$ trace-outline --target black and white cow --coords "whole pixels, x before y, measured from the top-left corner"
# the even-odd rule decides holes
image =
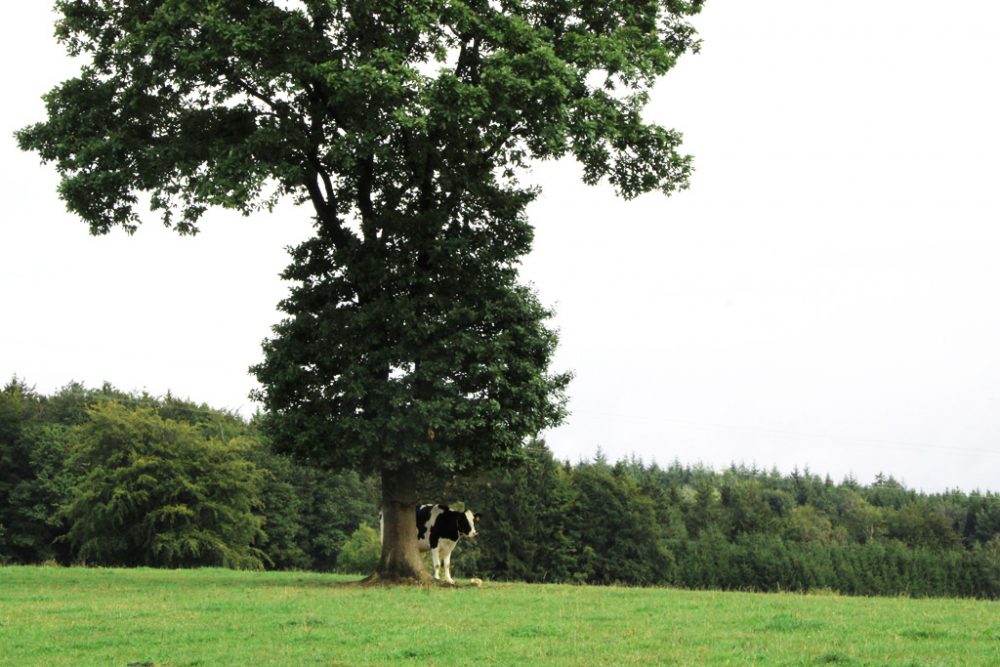
[[[445,582],[454,583],[450,571],[450,561],[451,555],[460,538],[465,535],[473,539],[478,535],[474,523],[480,519],[480,515],[469,511],[462,512],[451,510],[446,505],[434,504],[425,504],[417,508],[416,516],[418,543],[420,552],[431,551],[435,579],[440,579],[440,570],[443,563]]]

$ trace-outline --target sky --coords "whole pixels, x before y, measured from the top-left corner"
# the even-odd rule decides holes
[[[585,186],[573,161],[541,163],[525,179],[543,189],[528,213],[536,229],[535,248],[523,263],[522,276],[554,310],[561,341],[554,368],[573,371],[568,420],[543,436],[558,457],[576,461],[602,451],[610,460],[631,456],[666,466],[675,460],[722,469],[733,463],[871,482],[880,471],[920,490],[1000,490],[1000,187],[1000,88],[995,84],[1000,65],[1000,5],[983,1],[947,5],[925,1],[710,0],[695,22],[704,44],[655,87],[646,118],[681,131],[696,166],[690,189],[669,198],[655,193],[624,202],[608,186]],[[56,170],[16,148],[11,132],[44,116],[40,96],[78,68],[52,39],[53,16],[46,2],[11,3],[0,26],[5,95],[0,114],[0,382],[16,375],[47,394],[72,381],[185,397],[249,416],[257,409],[247,396],[256,384],[247,369],[261,358],[261,342],[281,316],[275,307],[289,288],[278,276],[289,260],[286,250],[311,234],[309,210],[288,205],[252,218],[212,211],[196,237],[178,237],[152,220],[131,237],[120,232],[93,238],[56,196]]]

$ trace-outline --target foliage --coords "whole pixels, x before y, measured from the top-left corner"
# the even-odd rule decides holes
[[[275,329],[276,337],[265,345],[265,362],[254,369],[267,390],[261,397],[270,410],[264,423],[278,448],[334,468],[346,467],[368,472],[401,468],[445,475],[479,465],[505,462],[518,451],[524,438],[557,421],[561,415],[561,391],[568,378],[545,371],[555,347],[555,337],[543,324],[548,314],[527,290],[515,286],[512,269],[470,264],[459,254],[441,253],[438,277],[418,296],[405,281],[389,285],[389,273],[372,300],[359,304],[347,280],[332,278],[317,283],[300,266],[323,262],[329,275],[337,275],[341,268],[325,259],[327,250],[313,247],[309,251],[324,255],[295,263],[286,276],[301,281],[283,307],[291,316]],[[452,259],[467,266],[443,266]]]
[[[562,421],[568,375],[549,370],[557,335],[545,325],[550,314],[517,279],[518,261],[529,251],[533,235],[525,210],[537,193],[516,180],[532,161],[574,156],[588,184],[606,180],[625,198],[656,190],[669,194],[688,185],[691,157],[679,153],[680,134],[642,119],[651,87],[699,42],[687,18],[699,12],[704,0],[608,2],[594,0],[359,2],[311,0],[295,4],[222,0],[139,3],[60,0],[56,35],[71,54],[88,56],[79,74],[45,96],[47,118],[16,133],[20,148],[35,151],[61,173],[60,196],[98,234],[119,226],[132,233],[141,221],[136,204],[145,194],[166,225],[191,234],[208,206],[219,206],[250,214],[286,195],[313,208],[317,235],[297,248],[284,277],[296,283],[255,373],[267,414],[263,424],[277,449],[325,467],[380,474],[387,522],[397,529],[411,519],[418,474],[448,475],[516,461],[527,439]],[[381,574],[416,576],[415,543],[395,544],[402,530],[390,530]]]
[[[530,247],[532,232],[523,212],[535,193],[515,180],[528,161],[573,155],[583,166],[587,183],[607,179],[624,197],[687,187],[691,159],[678,153],[680,134],[642,120],[649,88],[698,42],[685,19],[701,10],[701,1],[631,3],[575,2],[499,3],[434,1],[383,4],[310,2],[288,7],[267,2],[104,3],[60,0],[57,36],[71,54],[89,56],[80,74],[46,95],[47,119],[19,131],[18,145],[57,165],[62,199],[97,232],[137,229],[139,193],[147,193],[166,224],[190,234],[209,205],[250,213],[286,194],[314,208],[318,234],[296,250],[286,277],[299,283],[283,307],[288,316],[265,347],[265,362],[255,368],[269,412],[267,426],[278,447],[332,467],[406,472],[412,478],[418,464],[444,474],[512,460],[527,437],[560,421],[567,375],[548,372],[556,337],[544,324],[549,314],[516,279],[517,263]]]
[[[255,368],[269,414],[266,424],[278,447],[329,466],[384,472],[400,471],[444,474],[511,462],[527,438],[560,421],[567,375],[548,371],[557,338],[544,324],[549,314],[516,279],[518,261],[529,249],[533,233],[524,212],[536,193],[519,185],[514,175],[531,160],[574,155],[583,165],[587,182],[607,178],[626,197],[657,189],[669,192],[686,185],[691,161],[677,153],[680,135],[641,120],[649,86],[697,43],[683,18],[698,11],[700,3],[646,3],[610,8],[601,3],[456,3],[432,1],[386,8],[372,16],[364,6],[308,4],[304,13],[284,15],[283,34],[302,28],[297,45],[263,69],[255,66],[248,114],[274,103],[270,81],[282,77],[281,111],[291,118],[282,128],[291,145],[304,147],[280,171],[287,188],[305,188],[317,214],[318,235],[297,248],[285,277],[297,283],[282,308],[288,315],[265,346],[265,361]]]
[[[632,459],[610,464],[603,456],[575,464],[557,461],[541,441],[533,441],[518,465],[454,477],[441,492],[433,479],[422,498],[480,512],[479,541],[462,540],[455,558],[461,572],[485,578],[543,582],[614,583],[771,591],[831,590],[856,595],[962,596],[1000,599],[1000,496],[992,492],[920,494],[884,477],[867,486],[850,479],[837,483],[800,470],[788,475],[735,466],[721,472],[676,462],[665,468]],[[274,453],[257,425],[183,400],[122,393],[107,385],[96,391],[74,384],[46,397],[15,380],[0,393],[0,563],[80,562],[187,565],[223,561],[220,555],[153,557],[148,525],[166,515],[156,507],[187,503],[191,513],[177,512],[161,543],[179,544],[189,534],[232,544],[231,549],[257,560],[231,559],[230,565],[302,570],[344,569],[362,543],[374,548],[379,536],[358,527],[378,522],[378,482],[349,471],[332,474]],[[213,483],[225,493],[203,493],[197,502],[177,499]],[[227,505],[225,512],[195,511],[212,503]],[[90,547],[82,537],[85,531],[96,541]]]
[[[378,532],[368,524],[362,523],[352,534],[340,551],[337,561],[337,568],[340,572],[349,573],[368,573],[374,570],[379,560],[381,549],[381,544]]]
[[[533,582],[569,581],[575,570],[572,538],[564,522],[574,497],[569,475],[540,441],[534,441],[527,446],[524,462],[512,469],[503,469],[457,478],[447,488],[445,498],[450,505],[468,507],[483,515],[477,524],[479,535],[477,546],[465,543],[460,547],[463,572],[502,573],[505,578]]]
[[[89,409],[89,421],[80,427],[80,440],[72,452],[70,465],[86,471],[73,498],[63,513],[69,526],[67,538],[83,562],[106,565],[187,567],[217,565],[246,568],[261,568],[263,554],[251,544],[260,536],[263,519],[255,513],[261,473],[246,458],[247,444],[237,439],[225,443],[213,438],[206,438],[189,424],[161,418],[148,408],[129,410],[117,403],[106,403]]]
[[[306,498],[301,494],[297,484],[298,469],[286,458],[271,452],[267,445],[255,438],[247,452],[249,459],[262,474],[257,492],[258,504],[257,510],[264,519],[262,529],[253,543],[264,553],[267,566],[279,569],[310,569],[314,567],[313,560],[303,547],[303,515]]]
[[[991,493],[920,495],[884,478],[866,488],[849,479],[840,484],[797,470],[788,476],[735,466],[721,473],[675,463],[666,469],[632,460],[610,465],[600,454],[593,462],[555,465],[559,472],[540,487],[523,483],[538,474],[531,464],[477,478],[460,487],[462,500],[484,515],[479,548],[462,552],[481,576],[532,581],[547,580],[773,591],[835,590],[856,595],[971,596],[998,598],[996,553],[1000,535],[991,518],[1000,497]],[[537,544],[553,547],[542,557],[532,558]]]
[[[378,488],[374,478],[362,478],[352,470],[333,473],[307,466],[297,465],[293,468],[297,476],[296,487],[303,504],[301,523],[302,529],[300,543],[310,558],[309,570],[334,571],[341,550],[355,529],[362,523],[374,524],[378,522]]]
[[[68,430],[60,424],[45,423],[40,417],[44,408],[43,398],[21,382],[13,380],[0,391],[0,529],[0,562],[29,562],[56,559],[66,562],[67,550],[53,541],[62,530],[62,523],[57,514],[58,507],[70,498],[74,475],[65,464],[69,440]]]
[[[18,132],[19,145],[56,164],[62,177],[60,196],[99,234],[119,225],[132,231],[139,222],[137,195],[146,192],[166,223],[190,233],[208,206],[221,206],[249,213],[270,204],[267,185],[313,203],[321,222],[344,250],[354,248],[360,239],[341,219],[354,211],[375,228],[361,230],[368,243],[372,232],[394,232],[397,216],[459,213],[473,220],[498,211],[491,197],[505,194],[490,174],[523,165],[529,159],[574,155],[583,165],[587,182],[606,178],[627,197],[658,188],[668,192],[686,185],[690,159],[677,154],[678,133],[644,122],[640,114],[654,79],[667,73],[682,54],[698,47],[694,31],[684,20],[699,11],[703,0],[659,2],[453,2],[441,0],[384,4],[311,1],[295,3],[211,1],[136,3],[59,0],[56,36],[70,54],[87,56],[79,75],[58,85],[46,97],[47,119]]]
[[[653,504],[647,496],[641,494],[634,480],[616,474],[602,462],[576,466],[570,479],[574,497],[565,516],[575,553],[576,571],[573,576],[581,582],[608,583],[650,582],[668,579],[670,568],[670,555],[662,545]]]
[[[66,564],[80,559],[83,555],[64,538],[68,528],[65,513],[58,511],[86,489],[82,482],[88,469],[69,464],[69,452],[78,445],[90,410],[112,404],[153,411],[159,418],[191,426],[203,440],[223,438],[242,445],[235,455],[247,459],[259,473],[254,500],[255,514],[265,521],[247,545],[260,550],[266,567],[333,570],[341,547],[360,523],[377,521],[377,494],[371,480],[363,480],[354,472],[325,474],[314,468],[301,466],[271,451],[253,423],[247,424],[235,415],[168,395],[162,398],[123,392],[108,384],[95,390],[73,382],[49,396],[39,395],[15,379],[0,394],[0,514],[0,562],[38,563],[53,559]],[[142,517],[132,514],[127,520],[140,521]]]

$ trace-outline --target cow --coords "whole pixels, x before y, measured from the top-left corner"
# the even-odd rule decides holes
[[[443,565],[445,582],[454,584],[450,570],[450,560],[452,552],[462,536],[466,535],[472,539],[477,537],[475,523],[482,516],[469,511],[461,512],[450,509],[447,505],[435,504],[423,504],[416,509],[416,523],[419,552],[431,551],[435,579],[440,580],[440,571]]]
[[[425,504],[417,508],[416,515],[418,547],[421,552],[431,551],[434,573],[434,578],[440,580],[440,570],[443,563],[445,582],[454,583],[450,571],[450,557],[461,536],[468,535],[472,540],[478,536],[474,524],[482,516],[471,511],[460,512],[452,510],[446,505],[437,504],[433,505]]]

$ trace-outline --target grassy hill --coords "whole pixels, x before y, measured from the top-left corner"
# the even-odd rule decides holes
[[[657,589],[485,583],[481,588],[392,589],[355,587],[347,577],[305,573],[263,573],[222,570],[150,570],[0,567],[0,665],[116,665],[125,666],[306,665],[686,665],[1000,665],[1000,607],[997,602],[933,599],[861,598],[815,595],[726,593]]]

